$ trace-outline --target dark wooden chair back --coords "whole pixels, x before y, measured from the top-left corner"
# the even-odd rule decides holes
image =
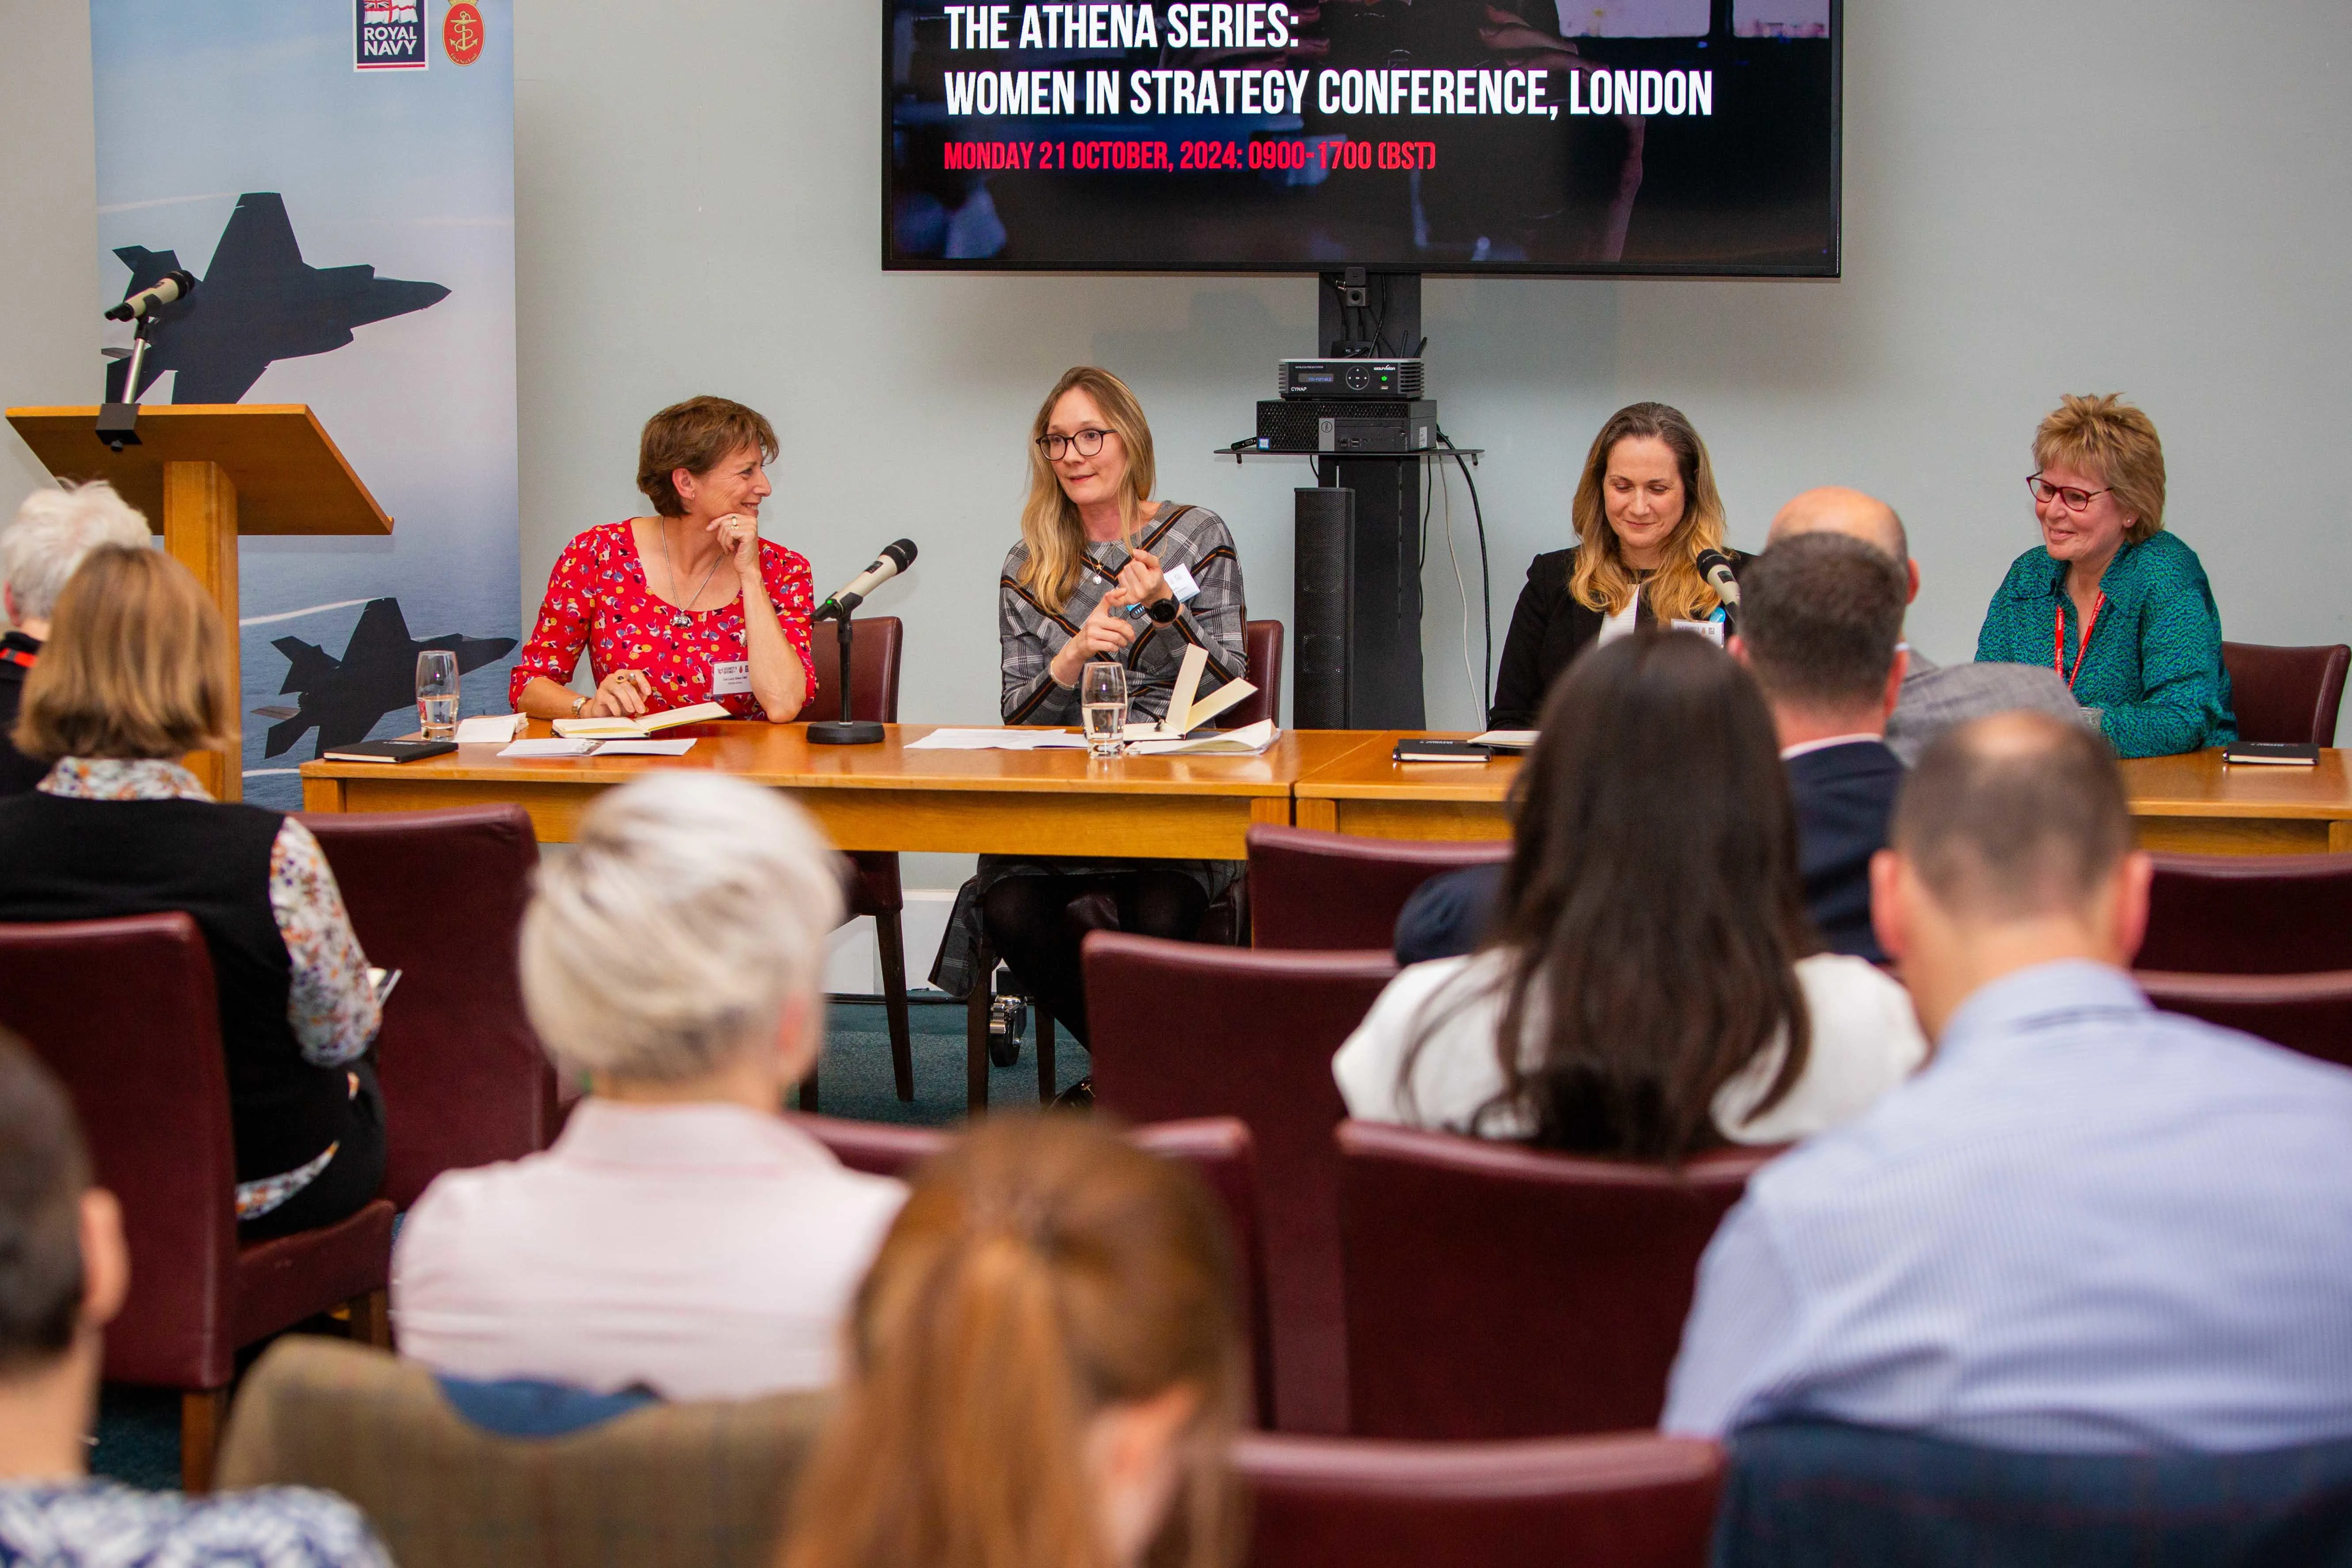
[[[1253,943],[1265,949],[1391,950],[1397,919],[1409,897],[1426,880],[1445,871],[1508,860],[1510,841],[1417,841],[1368,837],[1265,824],[1250,827],[1246,834]]]
[[[2342,644],[2314,647],[2279,647],[2223,642],[2222,654],[2232,689],[2232,705],[2240,738],[2248,742],[2304,743],[2332,747],[2352,647]]]
[[[2210,973],[2298,973],[2352,968],[2352,854],[2223,856],[2157,854],[2147,929],[2135,965],[2152,970]]]
[[[1719,1221],[1772,1152],[1732,1152],[1694,1162],[1680,1170],[1543,1152],[1517,1145],[1350,1121],[1339,1128],[1351,1430],[1359,1436],[1435,1440],[1484,1439],[1599,1432],[1655,1426],[1693,1295],[1698,1259]]]
[[[1252,1131],[1260,1179],[1276,1376],[1275,1415],[1283,1430],[1345,1431],[1345,1371],[1338,1223],[1338,1157],[1330,1134],[1345,1112],[1330,1071],[1331,1057],[1396,971],[1386,952],[1269,952],[1096,931],[1085,940],[1085,961],[1096,1103],[1139,1124],[1213,1116],[1236,1116]]]

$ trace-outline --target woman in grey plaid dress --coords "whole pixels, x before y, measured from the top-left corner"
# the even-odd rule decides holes
[[[1003,719],[1008,724],[1075,724],[1080,720],[1077,682],[1087,662],[1108,658],[1127,666],[1132,719],[1163,718],[1186,650],[1198,646],[1208,655],[1202,694],[1244,673],[1244,599],[1241,570],[1225,522],[1206,509],[1150,500],[1155,476],[1150,431],[1132,392],[1108,371],[1083,366],[1064,374],[1040,408],[1033,427],[1030,496],[999,587]],[[1082,1045],[1089,1040],[1079,963],[1079,939],[1115,912],[1118,930],[1181,940],[1194,935],[1211,901],[1238,873],[1224,862],[984,856],[959,906],[936,976],[950,992],[987,979],[969,973],[972,930],[981,924],[1027,994],[1042,1002]]]

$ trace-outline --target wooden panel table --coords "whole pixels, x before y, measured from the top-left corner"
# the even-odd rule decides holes
[[[1097,762],[1080,752],[910,751],[905,746],[933,726],[891,725],[879,746],[810,746],[802,726],[730,721],[669,731],[699,742],[683,757],[501,759],[496,743],[464,746],[452,756],[395,765],[314,761],[301,766],[305,809],[322,812],[383,812],[510,801],[527,808],[541,842],[567,841],[595,795],[646,772],[667,769],[717,771],[789,791],[842,849],[1240,859],[1251,823],[1290,823],[1292,788],[1301,774],[1371,742],[1377,737],[1362,731],[1286,731],[1264,756],[1126,757]],[[529,732],[547,736],[551,727],[534,721]]]
[[[2122,765],[2141,845],[2150,849],[2213,854],[2291,853],[2352,850],[2352,777],[2344,750],[2326,750],[2316,768],[2225,765],[2214,750],[2179,756],[2127,761]],[[1297,784],[1296,825],[1362,836],[1416,839],[1502,838],[1510,833],[1507,794],[1521,764],[1516,757],[1466,764],[1395,763],[1390,754],[1403,731],[1370,736],[1369,742],[1307,773]]]

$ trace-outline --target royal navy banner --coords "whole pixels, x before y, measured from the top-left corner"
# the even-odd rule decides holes
[[[511,0],[91,0],[99,219],[98,287],[104,306],[181,267],[200,279],[191,297],[159,312],[140,394],[145,403],[308,403],[396,525],[390,539],[246,538],[240,545],[245,797],[281,807],[299,805],[298,765],[328,747],[415,731],[415,655],[430,647],[458,652],[466,712],[499,711],[520,628],[514,330]]]

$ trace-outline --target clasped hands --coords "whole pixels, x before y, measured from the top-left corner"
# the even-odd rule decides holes
[[[1139,549],[1132,552],[1115,585],[1104,595],[1071,639],[1054,658],[1049,670],[1058,685],[1074,688],[1085,663],[1100,657],[1115,657],[1134,641],[1138,632],[1124,610],[1133,605],[1149,605],[1173,596],[1157,556]]]

